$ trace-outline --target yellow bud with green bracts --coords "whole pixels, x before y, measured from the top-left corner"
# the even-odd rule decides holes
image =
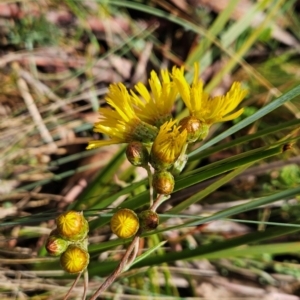
[[[53,230],[48,238],[46,242],[45,247],[49,255],[50,254],[52,256],[58,256],[62,254],[67,248],[69,246],[70,242],[64,239],[59,235],[58,236],[57,230]]]
[[[62,237],[70,241],[80,241],[84,239],[87,235],[89,230],[89,226],[87,221],[84,217],[82,212],[73,211],[71,210],[60,215],[56,218],[57,230],[58,234]]]
[[[79,273],[85,270],[89,263],[89,254],[86,250],[82,248],[77,245],[70,245],[65,252],[61,255],[60,260],[61,265],[63,269],[67,272],[71,274],[74,274]]]
[[[140,142],[135,141],[129,143],[126,149],[126,155],[128,160],[132,165],[137,166],[145,166],[148,164],[149,158],[149,153],[146,147]]]
[[[117,235],[120,238],[124,239],[129,238],[136,234],[139,229],[139,219],[134,211],[125,208],[117,211],[112,217],[110,223],[110,227],[113,233]]]
[[[141,232],[145,232],[150,231],[156,229],[159,224],[159,217],[157,213],[151,210],[145,210],[138,214],[138,215],[140,222],[140,228]]]
[[[152,184],[154,189],[155,189],[158,194],[168,195],[172,193],[174,189],[174,184],[175,184],[173,175],[169,172],[167,171],[156,171],[153,176],[153,180]]]
[[[184,118],[179,122],[180,128],[180,130],[184,130],[184,128],[187,132],[187,143],[192,143],[198,140],[202,140],[208,135],[209,129],[209,125],[208,125],[204,122],[193,116],[189,116]]]

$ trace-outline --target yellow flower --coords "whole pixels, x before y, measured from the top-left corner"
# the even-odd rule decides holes
[[[178,93],[177,89],[173,82],[171,82],[169,74],[167,70],[161,70],[161,74],[162,80],[160,81],[156,72],[152,71],[150,75],[149,83],[151,91],[151,95],[148,90],[143,83],[139,83],[135,85],[135,90],[137,91],[138,95],[135,92],[131,91],[134,100],[137,113],[140,119],[150,124],[156,125],[158,127],[166,121],[172,118],[171,112],[174,102]],[[142,99],[139,97],[141,95]]]
[[[235,119],[242,114],[243,108],[233,113],[231,113],[240,103],[246,95],[247,91],[241,88],[241,84],[235,81],[226,95],[210,98],[208,94],[203,91],[203,83],[201,79],[199,81],[199,68],[198,64],[194,64],[195,69],[193,81],[191,85],[189,85],[184,77],[183,68],[179,69],[174,67],[172,71],[172,76],[175,83],[184,102],[189,110],[191,116],[195,117],[209,125],[214,123],[227,121]]]
[[[159,170],[165,170],[171,168],[178,158],[182,151],[184,146],[186,145],[187,134],[187,130],[180,131],[180,127],[176,126],[175,124],[178,120],[170,121],[165,123],[161,126],[158,134],[152,146],[150,157],[150,162],[154,169]]]
[[[108,140],[90,141],[86,149],[91,149],[107,145],[123,143],[128,143],[132,141],[139,141],[147,143],[152,142],[157,134],[157,128],[142,121],[136,114],[133,107],[132,97],[129,94],[125,86],[122,83],[110,85],[108,93],[106,97],[107,102],[114,110],[107,108],[99,108],[100,118],[99,122],[95,123],[94,131],[108,135],[111,138]]]
[[[120,238],[129,238],[136,234],[139,228],[139,219],[135,213],[135,212],[129,209],[124,208],[117,211],[112,217],[110,222],[110,226],[113,233],[117,235]]]

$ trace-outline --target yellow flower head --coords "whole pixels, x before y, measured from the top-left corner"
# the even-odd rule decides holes
[[[110,226],[113,233],[117,235],[120,238],[129,238],[136,234],[139,228],[139,219],[135,213],[135,212],[129,209],[124,208],[117,211],[112,217],[110,222]]]
[[[170,121],[166,122],[161,126],[158,134],[152,146],[150,157],[150,162],[154,169],[159,170],[165,170],[171,168],[181,153],[183,148],[186,144],[187,134],[187,130],[180,131],[180,127],[176,126],[175,124],[178,120]]]
[[[189,85],[184,76],[183,68],[179,69],[174,67],[172,71],[172,76],[175,83],[184,102],[189,110],[191,116],[195,117],[209,125],[214,123],[228,121],[236,118],[242,114],[243,108],[233,113],[231,113],[239,104],[247,94],[246,90],[242,89],[239,82],[234,82],[231,88],[227,94],[223,96],[218,96],[211,99],[208,94],[203,91],[203,83],[201,79],[199,79],[199,64],[194,64],[195,69],[193,81],[191,85]]]
[[[150,76],[149,83],[151,91],[151,95],[150,93],[143,83],[138,83],[135,87],[136,92],[137,90],[138,96],[135,92],[131,91],[132,96],[133,96],[137,113],[141,120],[159,127],[163,123],[171,118],[171,111],[175,100],[178,93],[177,89],[173,82],[171,82],[169,74],[167,70],[162,70],[161,73],[162,80],[160,81],[156,72],[152,71]],[[139,97],[141,95],[142,99]]]
[[[132,98],[129,94],[125,86],[122,83],[110,85],[108,93],[106,97],[107,102],[114,110],[107,108],[99,108],[100,118],[99,122],[95,123],[94,131],[108,135],[111,138],[108,140],[90,141],[86,149],[91,149],[107,145],[123,143],[128,143],[132,141],[139,141],[147,143],[152,142],[157,134],[157,128],[142,121],[136,114],[133,108]]]
[[[74,274],[81,272],[86,269],[87,266],[89,262],[89,255],[87,251],[76,245],[70,245],[65,252],[61,255],[60,260],[61,265],[64,270],[69,273]]]

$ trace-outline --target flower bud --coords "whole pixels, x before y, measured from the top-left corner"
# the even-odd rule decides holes
[[[205,123],[201,121],[197,118],[193,116],[189,116],[184,118],[179,122],[180,127],[180,131],[186,129],[187,133],[187,141],[188,143],[192,143],[198,140],[202,140],[207,136],[209,128],[209,126]]]
[[[188,160],[188,157],[185,153],[184,155],[181,155],[174,164],[173,167],[170,171],[171,172],[174,177],[175,175],[175,177],[181,173],[185,166]]]
[[[140,142],[138,142],[134,141],[129,143],[126,149],[126,155],[128,160],[132,165],[137,166],[145,166],[148,164],[149,158],[149,153],[146,147]]]
[[[168,195],[172,193],[174,188],[174,178],[172,174],[170,172],[166,171],[156,171],[153,176],[153,180],[152,184],[157,193],[160,194]]]
[[[160,128],[159,132],[153,143],[151,150],[150,157],[150,162],[152,166],[155,170],[166,170],[171,168],[178,158],[186,145],[186,140],[187,134],[186,130],[180,131],[180,127],[176,125],[177,120],[172,121],[168,121],[163,124]]]
[[[70,245],[65,252],[61,255],[60,260],[61,265],[64,270],[69,273],[73,274],[81,272],[86,268],[89,262],[89,255],[87,251],[76,245]]]
[[[89,230],[89,226],[87,221],[84,217],[82,213],[82,212],[73,211],[69,211],[67,212],[62,214],[57,217],[56,221],[58,234],[62,237],[68,240],[73,241],[79,241],[84,239],[87,235]]]
[[[46,243],[45,247],[48,253],[53,256],[58,256],[62,254],[67,248],[69,244],[69,242],[62,238],[57,234],[57,230],[53,230],[55,231],[52,231],[46,242]]]
[[[151,210],[146,210],[144,211],[143,211],[139,214],[138,215],[140,222],[140,229],[143,233],[144,232],[156,229],[159,224],[159,217],[157,213]]]
[[[139,220],[135,212],[129,209],[124,208],[119,210],[112,216],[111,220],[110,225],[112,232],[118,236],[120,238],[129,238],[136,234],[139,228]]]

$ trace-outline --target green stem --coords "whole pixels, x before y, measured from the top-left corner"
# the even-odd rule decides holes
[[[145,167],[146,170],[148,175],[149,187],[150,204],[150,208],[153,204],[153,185],[152,187],[153,176],[149,165],[148,163]]]

